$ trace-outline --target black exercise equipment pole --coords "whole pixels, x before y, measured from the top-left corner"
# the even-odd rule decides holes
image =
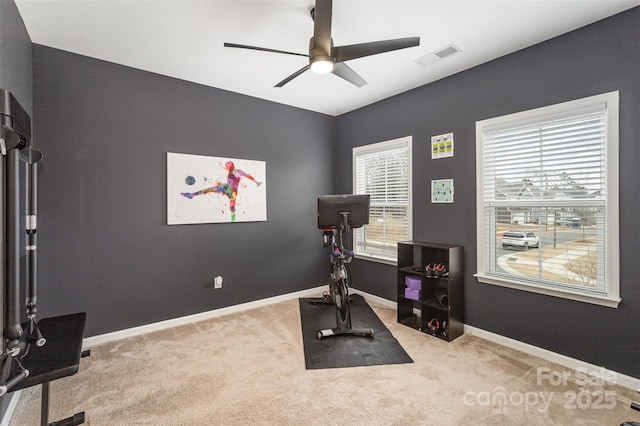
[[[42,347],[46,341],[42,335],[38,327],[35,319],[37,310],[36,306],[37,300],[37,187],[37,164],[42,158],[42,154],[37,150],[30,146],[20,151],[20,158],[25,163],[26,173],[25,185],[26,189],[26,222],[25,226],[26,236],[26,313],[29,321],[28,328],[28,342]]]
[[[19,150],[15,148],[7,151],[5,163],[6,169],[6,207],[5,211],[6,217],[5,239],[6,249],[6,302],[5,306],[6,312],[6,327],[4,331],[4,336],[7,341],[7,352],[9,353],[18,348],[19,340],[23,333],[20,314],[20,236],[19,215],[19,162]]]
[[[2,321],[2,333],[7,323],[5,315],[6,297],[5,291],[6,283],[6,248],[4,242],[4,235],[6,228],[6,217],[5,213],[6,209],[5,202],[6,198],[5,183],[5,157],[6,153],[5,128],[4,124],[6,116],[0,115],[1,122],[0,125],[0,304],[0,310],[2,310],[0,317],[0,321]],[[9,375],[10,371],[5,371],[8,369],[2,367],[9,358],[6,358],[6,342],[3,336],[1,339],[2,359],[0,362],[0,382],[5,382]]]
[[[37,218],[36,214],[37,204],[37,176],[35,163],[26,162],[26,224],[25,228],[27,236],[26,247],[26,265],[27,297],[26,301],[27,317],[36,313],[37,291],[37,238],[36,234],[37,228]]]

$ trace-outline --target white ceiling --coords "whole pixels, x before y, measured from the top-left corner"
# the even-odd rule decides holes
[[[274,88],[275,84],[307,64],[308,60],[302,57],[223,47],[224,42],[252,45],[306,54],[314,26],[309,12],[315,0],[135,0],[15,0],[33,43],[51,47],[197,83],[331,115],[338,115],[458,72],[583,26],[640,4],[637,0],[333,0],[332,36],[336,46],[403,37],[421,36],[420,46],[349,61],[348,65],[369,83],[359,89],[334,75],[316,75],[309,71],[280,88]],[[414,61],[452,43],[462,51],[424,68]]]

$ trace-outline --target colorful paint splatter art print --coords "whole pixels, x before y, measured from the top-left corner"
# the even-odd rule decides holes
[[[239,222],[266,221],[266,163],[261,161],[172,153],[167,153],[167,221],[168,225],[177,224],[218,223]]]

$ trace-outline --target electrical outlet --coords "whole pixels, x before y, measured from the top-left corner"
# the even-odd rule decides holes
[[[223,280],[222,276],[216,276],[214,279],[214,289],[219,289],[223,287]]]

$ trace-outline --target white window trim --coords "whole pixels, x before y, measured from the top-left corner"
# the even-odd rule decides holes
[[[412,163],[412,136],[404,137],[366,145],[354,147],[352,151],[352,191],[355,191],[356,171],[356,155],[360,155],[374,153],[383,150],[387,150],[406,146],[408,149],[408,177],[409,175],[408,189],[409,193],[407,210],[408,218],[408,236],[407,240],[413,239],[413,191],[412,184],[413,178]],[[397,259],[391,259],[377,255],[355,252],[355,258],[358,259],[397,266]]]
[[[619,92],[616,91],[581,99],[480,121],[476,122],[476,171],[477,255],[477,272],[474,276],[481,282],[506,287],[609,307],[617,308],[620,302],[619,223]],[[608,253],[606,253],[609,271],[608,295],[602,295],[537,285],[510,277],[506,279],[487,274],[485,270],[484,213],[483,197],[484,187],[482,132],[485,127],[508,126],[508,123],[528,119],[536,120],[545,115],[558,113],[570,109],[575,109],[603,103],[607,104],[607,156],[606,160],[607,174],[607,199],[606,203],[607,227],[606,232]]]

